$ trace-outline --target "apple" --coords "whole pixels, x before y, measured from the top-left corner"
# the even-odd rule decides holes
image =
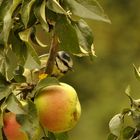
[[[65,83],[60,83],[60,85],[51,85],[44,88],[38,93],[35,99],[35,102],[39,116],[41,125],[46,128],[51,132],[56,133],[64,132],[69,130],[73,128],[75,126],[79,119],[81,114],[81,108],[79,100],[76,92],[74,88],[71,86]]]
[[[3,119],[4,119],[4,123],[3,130],[5,135],[7,139],[8,140],[28,140],[28,138],[27,134],[23,131],[22,132],[20,124],[16,121],[16,114],[15,114],[11,112],[7,112],[9,113],[5,113]]]

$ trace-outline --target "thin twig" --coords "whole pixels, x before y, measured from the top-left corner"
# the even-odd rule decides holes
[[[45,73],[48,73],[46,74],[51,75],[53,71],[54,64],[58,49],[58,39],[55,33],[53,33],[52,38],[50,49],[48,59],[46,66]]]

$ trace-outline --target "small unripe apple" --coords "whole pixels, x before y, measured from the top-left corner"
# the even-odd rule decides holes
[[[23,131],[22,132],[20,124],[16,121],[16,114],[15,114],[11,112],[7,112],[9,113],[5,113],[3,119],[4,117],[4,125],[3,130],[5,135],[7,139],[8,140],[28,140],[27,134]]]
[[[81,108],[79,100],[77,94],[75,90],[72,86],[69,85],[64,83],[60,83],[60,85],[54,85],[48,86],[40,91],[35,99],[35,103],[37,108],[41,124],[50,131],[56,133],[63,132],[67,131],[71,129],[75,126],[79,119],[81,114]]]

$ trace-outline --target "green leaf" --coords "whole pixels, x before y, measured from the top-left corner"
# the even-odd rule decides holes
[[[61,14],[63,14],[67,15],[67,13],[61,6],[58,2],[57,0],[48,0],[47,3],[47,7],[54,12]]]
[[[10,86],[6,86],[2,85],[4,86],[0,85],[0,100],[1,100],[6,97],[10,95],[12,91],[12,87]]]
[[[1,127],[0,130],[0,140],[3,140],[2,129]]]
[[[107,140],[117,140],[118,139],[117,136],[113,135],[115,134],[110,133]]]
[[[3,124],[3,111],[1,107],[0,112],[0,130],[2,128]]]
[[[8,84],[7,80],[6,79],[2,74],[1,72],[0,74],[0,83],[1,87],[3,84],[4,86]]]
[[[14,72],[16,74],[22,75],[24,71],[24,67],[19,65],[18,65]]]
[[[79,43],[81,50],[81,54],[82,52],[84,56],[84,54],[87,55],[95,55],[95,53],[92,49],[94,48],[92,48],[93,42],[93,36],[91,28],[90,28],[84,20],[78,20],[80,21],[75,22],[77,21],[74,22],[74,20],[72,23],[76,31],[78,37]]]
[[[14,80],[19,83],[21,83],[26,82],[26,78],[22,75],[18,74],[14,74]]]
[[[35,11],[34,9],[36,17],[39,21],[40,22],[43,29],[47,32],[49,31],[49,27],[47,22],[46,19],[45,10],[46,6],[45,8],[46,4],[45,6],[46,2],[45,0],[44,0],[40,6],[39,4],[36,8],[35,6]]]
[[[128,85],[125,90],[125,93],[128,95],[126,96],[131,96],[131,89],[130,85]]]
[[[28,51],[28,57],[26,61],[27,61],[25,64],[25,66],[28,61],[29,60],[33,59],[31,60],[34,61],[34,65],[31,65],[33,63],[28,62],[31,64],[27,65],[30,67],[31,66],[31,68],[34,68],[39,67],[40,63],[38,56],[33,46],[30,41],[30,37],[32,30],[32,28],[30,28],[26,30],[19,33],[19,35],[22,41],[24,41],[27,47]]]
[[[41,47],[47,47],[48,45],[47,44],[43,44],[39,39],[36,34],[32,34],[31,38],[32,36],[31,40],[32,38],[33,43],[34,43]]]
[[[14,78],[16,82],[21,83],[26,82],[26,78],[23,76],[24,68],[23,67],[19,65],[16,69],[13,74],[14,74]]]
[[[74,28],[71,24],[69,20],[65,17],[64,16],[60,16],[56,23],[55,30],[55,31],[59,38],[60,44],[60,48],[65,51],[69,51],[68,52],[76,54],[81,52],[79,46],[77,34]]]
[[[23,114],[17,114],[16,117],[17,121],[20,123],[21,127],[21,129],[27,133],[28,134],[29,140],[33,139],[37,139],[37,138],[39,131],[39,122],[37,112],[36,107],[34,103],[32,101],[28,100],[28,102],[26,108],[27,115]]]
[[[0,21],[4,21],[3,20],[5,14],[9,9],[12,4],[12,0],[3,0],[2,2],[1,0],[0,9]]]
[[[50,132],[48,132],[48,136],[50,140],[57,140],[54,133]]]
[[[122,134],[124,139],[129,139],[134,135],[135,129],[129,126],[128,126],[124,128]]]
[[[83,18],[93,19],[94,20],[103,21],[109,23],[110,23],[110,21],[106,15],[105,15],[103,10],[99,4],[96,0],[85,0],[87,1],[83,0],[64,0],[62,4],[65,8],[68,8],[66,9],[71,11],[69,12],[71,12],[75,15],[79,16]]]
[[[136,124],[137,128],[140,129],[140,111],[138,110],[137,109],[137,105],[136,107],[135,105],[133,110],[131,110],[131,115],[135,124]]]
[[[118,114],[116,115],[110,120],[109,125],[110,132],[114,135],[118,137],[120,136],[120,132],[122,128],[123,120],[123,118],[122,114]]]
[[[12,80],[13,78],[13,73],[16,68],[18,63],[16,55],[15,55],[11,49],[10,47],[7,51],[6,55],[5,56],[5,63],[6,77],[7,80]]]
[[[133,63],[134,73],[135,73],[136,79],[140,81],[140,72],[139,71]]]
[[[1,75],[4,75],[2,76],[6,77],[6,73],[5,75],[6,71],[5,68],[6,70],[5,64],[6,66],[5,61],[5,57],[3,56],[0,60],[0,65],[1,63],[0,67],[0,71]]]
[[[1,1],[0,10],[0,44],[4,44],[4,35],[3,26],[4,22],[3,24],[4,20],[3,22],[4,18],[4,17],[7,12],[12,4],[12,0],[3,0],[5,1]]]
[[[36,64],[36,60],[35,62],[34,59],[31,55],[32,54],[28,53],[27,59],[25,63],[24,67],[31,70],[38,68],[40,68],[40,66],[37,62]],[[40,61],[39,60],[39,62],[40,62]]]
[[[125,108],[122,110],[122,114],[125,115],[130,113],[131,111],[131,109],[129,108]]]
[[[2,106],[1,104],[0,113],[0,140],[5,140],[5,138],[3,136],[3,129],[2,131],[3,123],[3,111],[4,111],[2,107]]]
[[[134,104],[134,100],[131,96],[131,89],[130,85],[128,85],[125,90],[125,93],[129,99],[131,103],[131,106],[135,105]]]
[[[39,30],[40,32],[40,27],[42,29],[39,25],[39,29],[34,27],[33,26],[33,31],[31,33],[30,38],[32,42],[38,46],[43,47],[47,47],[48,45],[47,44],[43,44],[38,38],[39,35],[38,35],[37,31]],[[47,24],[47,26],[48,26],[48,25]],[[48,30],[49,30],[49,29],[48,28]]]
[[[59,85],[59,82],[56,78],[52,77],[48,77],[46,78],[41,80],[36,86],[33,91],[33,93],[35,93],[42,89],[42,88],[52,85]]]
[[[35,2],[35,0],[23,0],[22,4],[21,13],[21,18],[25,26],[26,29],[29,21],[31,9],[33,5]]]
[[[33,29],[31,28],[29,28],[23,31],[19,32],[19,36],[21,40],[25,42],[29,42],[30,36],[32,32]]]
[[[54,24],[56,22],[58,14],[54,12],[53,11],[46,7],[46,12],[45,10],[46,14],[46,18],[49,24]]]
[[[14,0],[5,14],[3,20],[3,24],[2,37],[5,44],[6,45],[7,45],[9,34],[12,27],[12,23],[13,21],[12,16],[14,11],[21,2],[21,0]]]
[[[76,29],[76,30],[79,40],[79,44],[87,51],[89,51],[90,48],[93,43],[93,37],[91,28],[90,28],[84,20],[80,20],[76,23],[75,21]]]
[[[9,39],[10,42],[8,43],[12,44],[12,50],[15,54],[18,60],[18,63],[23,66],[27,58],[27,48],[25,44],[21,41],[18,35],[19,34],[17,34],[12,30],[10,34]]]
[[[16,114],[25,114],[26,113],[22,105],[14,94],[13,94],[9,95],[9,96],[6,102],[7,102],[7,109],[12,112]]]
[[[69,136],[68,138],[68,133],[66,132],[62,133],[55,134],[55,135],[57,139],[58,140],[68,140]]]

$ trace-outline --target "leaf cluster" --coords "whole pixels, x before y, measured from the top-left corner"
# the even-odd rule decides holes
[[[102,8],[96,0],[0,0],[0,139],[5,140],[2,130],[4,124],[3,120],[3,116],[5,112],[12,112],[16,114],[17,121],[21,124],[22,128],[28,135],[29,140],[33,139],[36,135],[36,130],[41,127],[38,120],[38,116],[36,108],[33,102],[36,93],[42,88],[49,85],[54,84],[59,84],[58,80],[53,77],[48,77],[42,80],[34,79],[35,75],[35,70],[40,68],[40,60],[36,50],[35,51],[35,46],[40,47],[48,47],[48,44],[43,44],[39,39],[37,35],[37,30],[38,26],[42,28],[47,34],[57,36],[57,43],[59,50],[63,50],[78,56],[91,56],[95,55],[94,48],[94,41],[92,31],[88,25],[83,18],[101,21],[105,22],[110,23],[110,21],[104,13]],[[69,138],[66,133],[56,135],[52,133],[43,131],[44,137],[39,139],[56,140],[65,140]],[[29,70],[29,71],[32,78],[29,82],[24,74],[25,70]],[[21,104],[21,100],[26,101],[26,105]]]
[[[130,86],[128,86],[125,91],[126,94],[130,100],[130,108],[124,108],[121,113],[116,114],[110,121],[109,124],[110,133],[108,137],[108,140],[140,140],[140,99],[138,99],[136,100],[131,97],[131,91]],[[140,80],[140,74],[139,69],[137,69],[135,65],[133,65],[134,69],[134,72],[137,79]]]

